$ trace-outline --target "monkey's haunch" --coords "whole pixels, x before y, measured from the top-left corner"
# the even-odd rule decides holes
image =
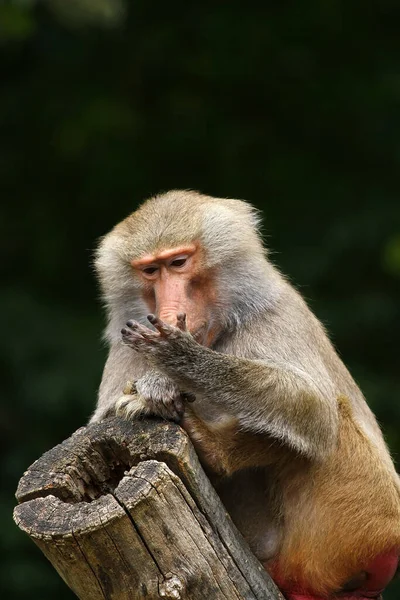
[[[365,571],[366,575],[365,582],[362,586],[346,594],[342,592],[337,595],[337,598],[341,600],[370,600],[374,599],[379,600],[383,591],[394,577],[399,563],[399,550],[394,548],[391,552],[379,555],[371,562]],[[323,600],[322,596],[317,596],[309,592],[291,589],[286,589],[285,582],[279,582],[279,578],[274,577],[278,585],[284,593],[287,600]]]

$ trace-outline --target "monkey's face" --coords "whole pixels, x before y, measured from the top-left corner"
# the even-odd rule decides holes
[[[178,314],[182,313],[186,314],[188,330],[194,335],[199,343],[208,346],[212,345],[218,333],[215,324],[217,320],[214,307],[216,306],[215,289],[212,272],[206,270],[203,257],[198,245],[193,243],[162,250],[150,255],[146,255],[131,262],[135,275],[141,283],[142,295],[149,311],[168,324],[176,325]]]

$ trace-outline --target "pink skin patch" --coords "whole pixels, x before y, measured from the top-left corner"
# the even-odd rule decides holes
[[[396,572],[399,562],[399,549],[393,549],[392,551],[378,556],[371,562],[365,570],[367,577],[365,583],[358,589],[351,592],[344,592],[328,597],[332,600],[367,600],[378,599],[385,588],[389,584]],[[317,596],[304,590],[287,589],[284,582],[278,580],[277,584],[282,590],[287,600],[327,600],[325,597]]]

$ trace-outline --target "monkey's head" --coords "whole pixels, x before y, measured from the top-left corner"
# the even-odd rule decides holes
[[[97,251],[95,263],[110,318],[108,336],[118,335],[121,327],[128,317],[144,322],[148,313],[154,313],[165,322],[175,325],[177,314],[186,312],[188,329],[205,345],[211,345],[222,329],[233,327],[266,303],[265,289],[259,289],[265,282],[266,258],[258,230],[258,214],[252,206],[240,200],[214,198],[191,191],[174,190],[148,200],[103,238]]]

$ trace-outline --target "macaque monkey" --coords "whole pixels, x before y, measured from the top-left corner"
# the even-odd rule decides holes
[[[378,425],[359,388],[336,353],[323,328],[299,294],[268,259],[258,231],[259,216],[254,208],[241,200],[213,198],[190,191],[173,191],[150,199],[103,238],[97,251],[96,266],[109,316],[106,334],[110,349],[92,422],[116,413],[131,418],[149,414],[179,421],[190,437],[226,508],[258,558],[289,599],[350,598],[377,598],[396,570],[400,545],[400,483]]]

